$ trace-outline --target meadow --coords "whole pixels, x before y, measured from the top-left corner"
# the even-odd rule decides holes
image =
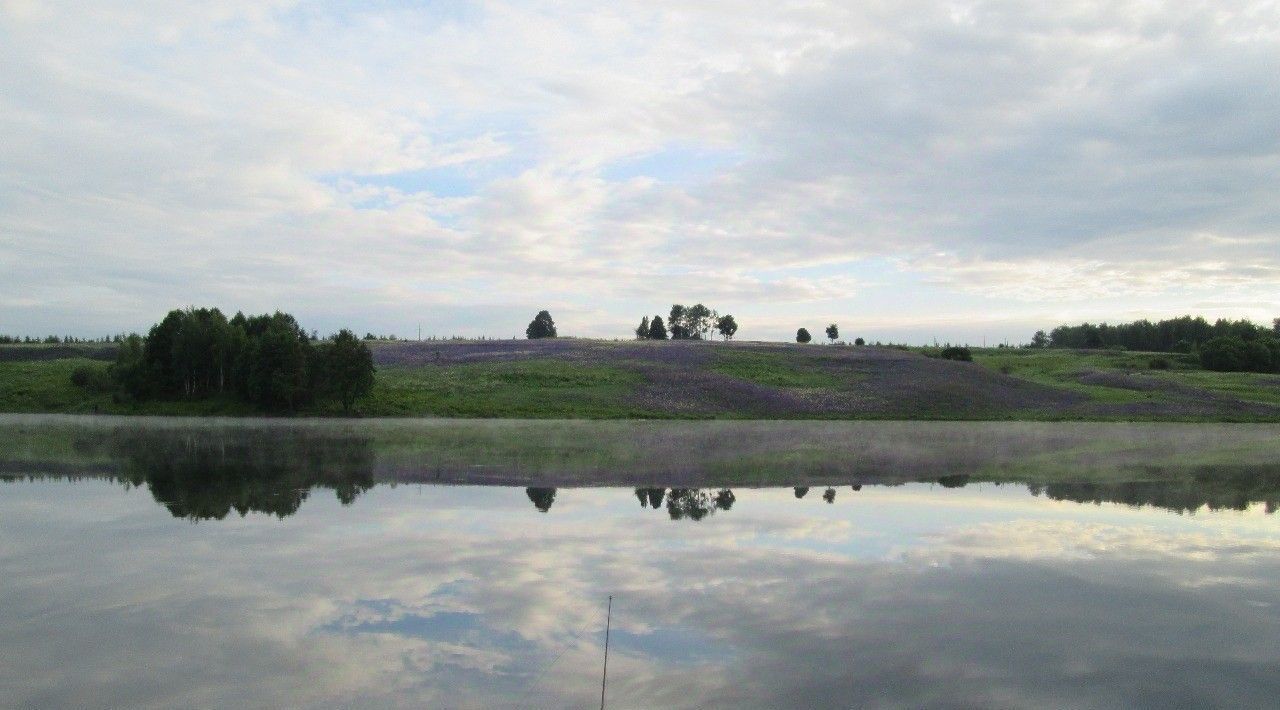
[[[561,338],[541,340],[373,342],[377,374],[371,394],[356,406],[360,416],[571,419],[911,419],[1280,422],[1280,375],[1218,372],[1201,371],[1190,356],[1091,350],[974,349],[972,363],[938,359],[935,349],[780,343],[610,341]],[[23,412],[230,416],[257,414],[252,405],[221,398],[136,403],[74,385],[70,376],[78,367],[104,371],[109,365],[110,349],[27,346],[0,346],[0,411]],[[297,415],[337,415],[336,404],[304,406]],[[1167,361],[1168,370],[1151,367],[1158,357]]]

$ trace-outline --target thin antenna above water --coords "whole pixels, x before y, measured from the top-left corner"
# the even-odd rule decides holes
[[[602,674],[601,705],[600,706],[601,710],[605,710],[605,697],[607,678],[608,650],[611,621],[611,612],[612,594],[608,598],[606,633],[604,648],[604,662]]]

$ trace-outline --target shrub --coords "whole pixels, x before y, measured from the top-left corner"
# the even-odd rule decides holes
[[[971,362],[973,357],[971,351],[968,347],[960,346],[947,346],[940,352],[939,357],[949,360]]]
[[[1150,360],[1149,365],[1150,369],[1157,370],[1168,370],[1171,366],[1169,359],[1162,357],[1155,357]]]
[[[855,339],[854,344],[856,346],[864,346],[865,342],[864,338],[860,337],[859,337]]]
[[[813,339],[807,329],[802,327],[798,329],[796,336],[796,342],[803,344],[808,343]]]
[[[112,391],[114,387],[111,376],[105,368],[82,365],[75,368],[70,377],[72,384],[92,393],[104,393]]]
[[[1214,371],[1227,372],[1240,371],[1244,369],[1245,356],[1244,349],[1245,344],[1240,338],[1231,336],[1211,338],[1200,346],[1200,361],[1203,368]]]

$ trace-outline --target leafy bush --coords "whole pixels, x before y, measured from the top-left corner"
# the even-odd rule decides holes
[[[1268,338],[1264,338],[1247,341],[1235,336],[1225,336],[1211,339],[1200,346],[1200,363],[1205,369],[1223,372],[1271,372],[1276,370],[1280,354],[1280,343]]]
[[[92,393],[105,393],[114,390],[114,384],[110,375],[105,368],[86,365],[82,365],[75,368],[70,377],[72,384]]]
[[[1150,360],[1149,365],[1150,369],[1157,370],[1168,370],[1171,366],[1169,359],[1162,357],[1155,357]]]
[[[972,362],[972,355],[971,351],[968,347],[960,346],[947,346],[942,349],[939,355],[943,359],[968,362]]]

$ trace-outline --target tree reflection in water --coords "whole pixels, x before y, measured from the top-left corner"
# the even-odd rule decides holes
[[[139,430],[107,438],[87,436],[70,442],[73,449],[82,454],[107,457],[112,463],[83,468],[51,466],[61,473],[28,475],[20,478],[68,478],[101,477],[148,489],[156,501],[176,517],[194,520],[223,520],[233,511],[243,516],[255,511],[283,518],[296,513],[312,488],[330,488],[345,506],[374,485],[373,468],[375,457],[369,438],[356,436],[340,437],[268,428],[243,428],[223,428]]]
[[[309,436],[304,432],[294,431],[283,437],[270,430],[248,429],[229,433],[216,430],[162,434],[166,432],[122,436],[115,440],[116,452],[122,462],[121,477],[136,485],[146,485],[156,499],[176,517],[193,519],[223,519],[233,510],[243,516],[251,511],[271,514],[281,518],[294,514],[313,488],[330,488],[345,506],[373,486],[373,451],[368,439],[360,437]]]
[[[526,492],[528,497],[538,511],[543,513],[547,513],[554,502],[557,489],[553,487],[527,487]]]

